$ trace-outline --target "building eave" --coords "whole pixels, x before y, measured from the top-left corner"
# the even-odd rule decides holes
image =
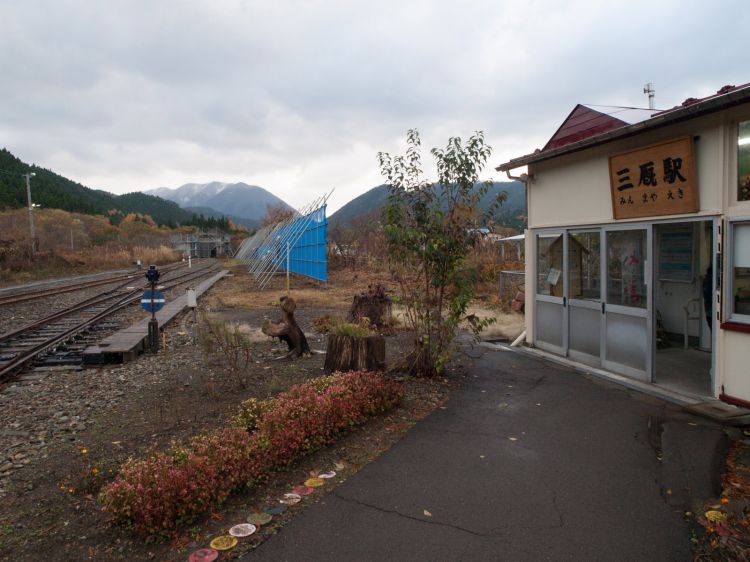
[[[698,103],[662,112],[651,119],[610,131],[557,148],[545,151],[541,151],[513,159],[496,167],[497,171],[506,172],[524,166],[544,161],[636,135],[646,131],[653,130],[713,113],[739,105],[750,102],[750,85],[722,95],[713,97]]]

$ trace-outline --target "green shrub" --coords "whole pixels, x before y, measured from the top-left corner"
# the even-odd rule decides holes
[[[235,420],[240,418],[254,430],[239,424],[191,439],[187,445],[174,444],[167,453],[155,453],[142,460],[130,459],[121,466],[117,478],[102,491],[100,499],[106,509],[118,522],[129,525],[148,537],[168,537],[215,509],[234,491],[248,488],[265,479],[275,470],[291,464],[310,452],[334,442],[339,435],[398,404],[403,394],[402,385],[379,374],[366,372],[337,373],[295,386],[270,401],[244,401]]]
[[[274,407],[274,399],[260,401],[254,398],[241,402],[238,414],[232,420],[233,424],[237,426],[251,431],[255,429],[259,418],[266,412]]]

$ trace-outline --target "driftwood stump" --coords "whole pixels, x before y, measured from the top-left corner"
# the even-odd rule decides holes
[[[264,321],[262,328],[262,332],[267,335],[278,338],[288,344],[288,353],[283,358],[294,356],[299,357],[303,355],[310,356],[310,349],[308,343],[304,334],[298,325],[294,317],[294,312],[296,309],[296,303],[292,297],[280,297],[280,304],[283,314],[283,318],[276,322]]]
[[[326,355],[324,366],[326,372],[359,370],[376,371],[385,371],[385,339],[381,336],[356,337],[348,336],[328,335]]]
[[[382,328],[390,324],[392,312],[392,301],[386,294],[384,285],[379,284],[374,285],[369,285],[367,291],[354,296],[347,320],[353,323],[358,323],[362,322],[364,318],[368,319],[370,325],[376,328]]]

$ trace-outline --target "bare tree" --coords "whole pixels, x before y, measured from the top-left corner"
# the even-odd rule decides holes
[[[294,216],[294,210],[281,203],[275,205],[269,204],[266,207],[266,213],[261,220],[261,226],[264,227],[271,225],[273,225],[286,220]]]

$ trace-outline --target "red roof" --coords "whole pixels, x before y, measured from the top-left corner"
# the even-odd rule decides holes
[[[578,104],[543,148],[543,151],[556,148],[624,126],[629,123],[582,105]]]
[[[618,113],[622,119],[617,118],[610,114],[600,112],[590,107],[578,104],[542,150],[537,149],[533,153],[513,159],[495,168],[499,171],[506,171],[580,150],[675,123],[695,118],[731,107],[750,103],[750,83],[739,86],[724,86],[714,94],[701,99],[689,98],[679,106],[664,111],[650,110],[642,110],[635,108],[621,108],[624,112]],[[626,111],[635,112],[632,116]]]
[[[726,85],[721,88],[714,94],[701,98],[695,98],[691,97],[682,102],[682,104],[658,113],[659,114],[667,113],[692,105],[725,95],[734,91],[743,89],[749,87],[750,83],[747,83],[739,86],[731,85]]]

